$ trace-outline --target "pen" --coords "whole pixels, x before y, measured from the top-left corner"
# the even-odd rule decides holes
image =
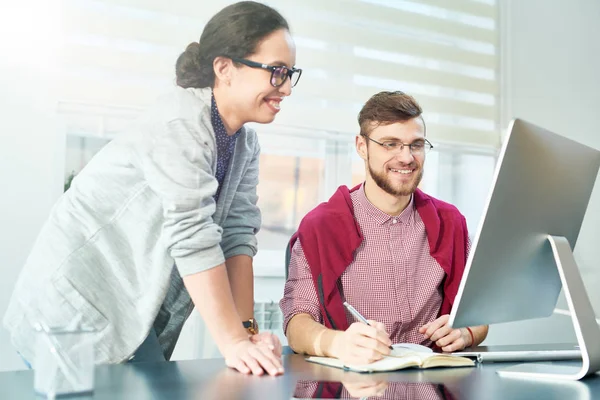
[[[345,302],[343,304],[353,316],[363,323],[367,324],[365,325],[371,326],[367,320],[352,306],[349,303]],[[393,347],[390,344],[389,348],[393,351]]]

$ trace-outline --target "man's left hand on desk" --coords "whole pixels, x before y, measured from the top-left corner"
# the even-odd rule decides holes
[[[471,336],[466,328],[454,329],[448,325],[449,315],[446,314],[441,316],[435,320],[419,328],[419,332],[429,339],[444,352],[452,352],[461,350],[471,345]]]

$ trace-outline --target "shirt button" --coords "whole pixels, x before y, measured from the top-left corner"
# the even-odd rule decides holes
[[[398,222],[397,219],[393,219],[392,222],[394,224],[396,224]]]

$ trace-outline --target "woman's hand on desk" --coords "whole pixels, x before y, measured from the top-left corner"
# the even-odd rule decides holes
[[[284,372],[281,357],[276,355],[269,345],[262,342],[255,344],[248,339],[244,339],[229,346],[224,355],[226,364],[229,367],[237,370],[242,373],[246,374],[263,375],[265,371],[271,376],[279,375]]]
[[[274,352],[276,356],[281,357],[282,355],[282,345],[278,337],[272,333],[266,332],[263,332],[250,336],[250,341],[255,344],[262,343],[266,345]]]

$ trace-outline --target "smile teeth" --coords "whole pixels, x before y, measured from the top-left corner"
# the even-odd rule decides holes
[[[408,174],[412,173],[412,170],[403,170],[393,169],[389,169],[393,172],[395,172],[403,174]]]
[[[271,100],[266,101],[274,108],[278,110],[280,110],[280,103],[279,101]]]

